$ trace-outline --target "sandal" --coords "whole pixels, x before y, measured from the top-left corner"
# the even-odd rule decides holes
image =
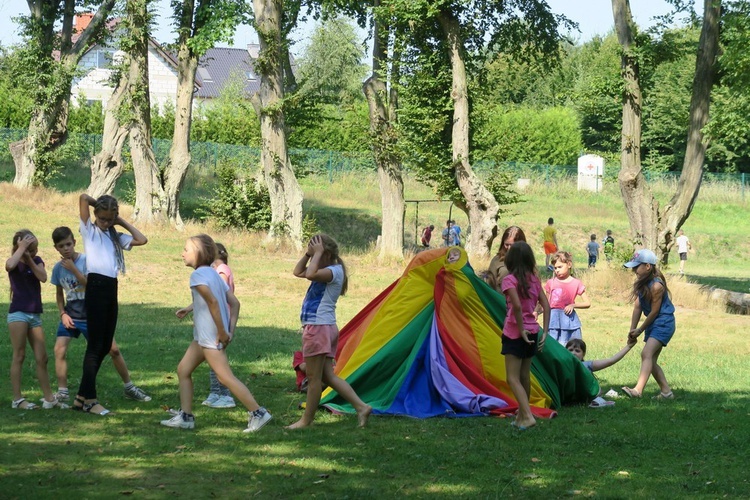
[[[606,400],[601,397],[597,397],[592,400],[592,401],[589,406],[591,408],[599,408],[610,407],[615,405],[615,402]]]
[[[15,409],[28,410],[32,410],[38,408],[38,405],[26,400],[25,398],[19,398],[21,399],[12,402],[12,408]]]
[[[85,399],[78,395],[77,394],[71,407],[71,409],[72,409],[76,411],[83,411],[83,408],[85,404]]]
[[[662,400],[671,400],[675,399],[675,397],[672,391],[671,391],[667,393],[661,393],[658,395],[653,397],[652,399],[661,401]]]
[[[94,401],[90,403],[84,403],[81,408],[83,412],[97,415],[104,416],[110,413],[110,411],[102,406],[98,401]],[[98,411],[93,410],[97,405],[102,409]]]
[[[642,394],[637,391],[628,387],[622,387],[623,392],[624,392],[631,398],[641,398]]]

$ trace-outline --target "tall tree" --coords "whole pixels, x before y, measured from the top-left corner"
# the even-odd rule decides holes
[[[631,232],[636,245],[654,248],[662,261],[666,261],[670,249],[674,243],[674,235],[691,213],[701,185],[707,140],[702,132],[708,121],[710,97],[719,45],[719,24],[721,9],[721,0],[704,0],[704,12],[693,84],[685,159],[676,191],[662,211],[643,176],[640,153],[642,102],[637,53],[634,41],[634,27],[629,0],[612,0],[615,29],[622,48],[622,70],[625,86],[623,93],[623,115],[621,167],[619,178],[621,192],[630,223]]]
[[[253,0],[254,25],[260,41],[260,51],[255,67],[261,79],[259,92],[254,95],[251,100],[261,123],[261,162],[271,202],[272,218],[268,239],[278,240],[288,236],[296,247],[302,248],[302,208],[303,194],[294,174],[288,154],[284,110],[284,65],[282,61],[283,48],[282,37],[282,2],[278,0]]]
[[[244,10],[244,2],[232,0],[182,0],[173,2],[174,15],[178,25],[177,58],[178,83],[176,100],[174,129],[168,162],[164,169],[163,176],[164,201],[167,219],[180,229],[183,225],[179,209],[179,197],[190,162],[190,140],[195,82],[195,76],[200,57],[217,42],[231,38]]]
[[[116,0],[104,0],[86,28],[75,32],[74,24],[76,0],[28,0],[30,17],[23,19],[23,32],[27,43],[24,51],[24,63],[29,84],[28,88],[34,103],[26,139],[10,144],[16,170],[14,185],[25,188],[44,182],[51,173],[51,153],[67,140],[67,113],[73,75],[80,60],[102,32],[106,21]],[[62,31],[56,32],[59,22]],[[59,58],[53,57],[57,50]]]

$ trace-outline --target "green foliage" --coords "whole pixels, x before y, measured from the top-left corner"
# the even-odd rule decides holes
[[[302,239],[303,243],[308,241],[316,234],[320,232],[320,229],[316,218],[314,214],[307,214],[303,217],[302,226]]]
[[[175,112],[174,104],[169,100],[161,109],[158,105],[153,105],[151,108],[151,130],[153,138],[164,139],[172,139],[174,134]]]
[[[499,214],[503,214],[509,211],[507,207],[523,201],[519,193],[514,188],[516,181],[516,175],[510,172],[499,172],[490,176],[485,181],[485,186],[495,198],[499,206]]]
[[[5,128],[24,129],[28,127],[30,114],[33,107],[33,101],[30,94],[25,86],[25,81],[20,71],[19,54],[0,46],[0,127]]]
[[[294,113],[294,120],[289,137],[289,145],[293,147],[348,152],[362,152],[369,151],[369,118],[367,105],[363,100],[346,105],[338,105],[327,104],[316,106],[312,112],[300,113]]]
[[[253,178],[242,175],[236,167],[224,165],[217,170],[218,182],[212,198],[206,200],[200,212],[216,221],[220,228],[237,228],[255,231],[269,229],[271,222],[270,198],[267,188]]]
[[[103,130],[104,115],[101,101],[94,101],[89,104],[84,95],[79,95],[77,101],[71,104],[68,119],[68,127],[69,131],[83,134],[102,134]]]
[[[259,121],[248,96],[244,91],[246,78],[243,72],[235,71],[229,78],[218,99],[203,104],[194,114],[191,132],[191,139],[196,141],[253,146],[259,147],[260,143],[260,128]]]
[[[511,107],[499,105],[492,108],[486,108],[477,112],[483,114],[482,127],[475,133],[474,138],[476,144],[475,153],[477,159],[490,159],[496,161],[512,161],[559,165],[574,165],[583,148],[581,133],[576,115],[572,110],[562,107],[539,110],[523,107]]]

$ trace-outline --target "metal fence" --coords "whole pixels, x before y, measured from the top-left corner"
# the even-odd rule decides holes
[[[289,149],[290,158],[297,176],[317,175],[326,176],[332,183],[340,174],[375,171],[374,161],[370,152],[344,152],[308,149]],[[212,171],[223,165],[256,169],[260,163],[260,150],[256,147],[191,141],[191,168]],[[549,185],[562,181],[575,181],[578,171],[576,166],[534,164],[536,163],[479,161],[473,164],[474,171],[481,177],[485,178],[499,172],[511,173],[516,179],[532,179]],[[101,135],[71,133],[66,143],[59,152],[60,163],[64,165],[88,165],[92,157],[98,153],[101,147]],[[744,173],[724,173],[704,172],[704,182],[724,182],[741,190],[743,202],[750,178]],[[0,129],[0,162],[12,162],[8,145],[12,142],[26,137],[26,130],[10,129]],[[161,164],[166,164],[172,140],[152,139],[156,160]],[[647,181],[664,180],[677,182],[680,172],[644,171]],[[616,182],[619,172],[619,166],[606,166],[603,180]],[[123,153],[127,162],[129,158],[129,150],[126,143]],[[404,168],[407,173],[411,170],[407,163]]]

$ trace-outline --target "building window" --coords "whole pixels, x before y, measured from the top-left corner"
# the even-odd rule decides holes
[[[197,70],[199,76],[203,82],[212,82],[213,80],[207,68],[202,67],[198,67]]]
[[[249,70],[244,73],[246,73],[246,77],[248,81],[253,81],[257,79],[257,77],[252,70]]]
[[[110,68],[112,65],[112,58],[111,54],[107,51],[101,50],[97,50],[97,68]]]

